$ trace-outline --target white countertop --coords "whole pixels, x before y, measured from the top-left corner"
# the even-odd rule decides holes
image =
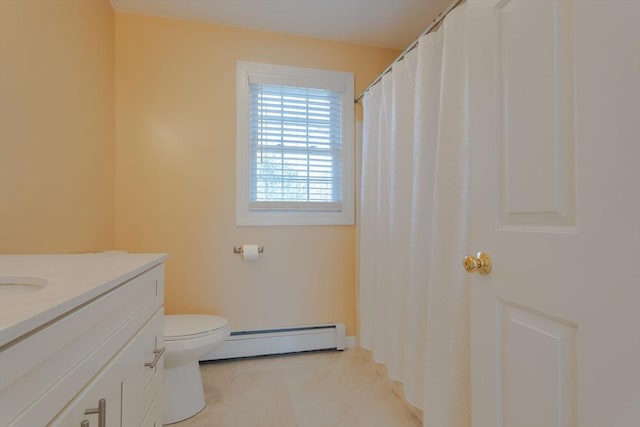
[[[34,276],[47,280],[47,284],[41,290],[15,295],[3,295],[0,289],[0,347],[39,327],[120,284],[161,263],[167,258],[167,254],[146,254],[110,253],[100,253],[69,255],[0,255],[0,276]]]

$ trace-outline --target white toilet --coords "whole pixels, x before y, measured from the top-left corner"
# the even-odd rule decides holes
[[[164,371],[165,379],[164,388],[165,400],[163,424],[169,424],[184,420],[200,412],[205,406],[204,391],[198,362],[200,358],[212,351],[226,339],[230,334],[227,320],[219,316],[190,314],[183,315],[164,315],[164,344],[166,348],[164,363]]]

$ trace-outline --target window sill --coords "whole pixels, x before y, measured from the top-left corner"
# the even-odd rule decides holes
[[[258,212],[239,212],[236,216],[236,225],[241,226],[303,226],[326,225],[355,225],[353,212],[349,213],[345,212],[317,212],[265,211],[262,210]]]

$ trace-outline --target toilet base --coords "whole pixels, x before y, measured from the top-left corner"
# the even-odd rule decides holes
[[[198,360],[169,368],[165,366],[164,375],[164,402],[165,400],[163,423],[164,425],[178,422],[194,416],[205,407],[205,402],[203,385]]]

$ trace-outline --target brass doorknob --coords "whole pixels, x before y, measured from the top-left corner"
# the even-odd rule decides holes
[[[477,271],[482,275],[487,275],[491,272],[492,268],[492,264],[491,259],[489,255],[483,252],[478,252],[476,256],[469,255],[464,257],[463,261],[463,265],[466,271],[470,273],[473,273]]]

